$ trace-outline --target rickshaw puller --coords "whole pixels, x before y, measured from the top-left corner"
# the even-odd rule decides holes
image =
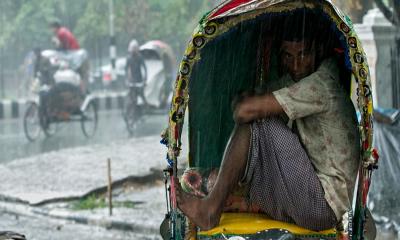
[[[353,194],[359,163],[359,139],[355,109],[348,94],[339,83],[339,70],[337,62],[334,58],[320,55],[320,44],[315,41],[314,29],[310,26],[312,21],[287,21],[286,26],[297,26],[298,31],[290,31],[282,37],[280,60],[284,75],[279,79],[280,88],[267,94],[243,96],[234,109],[234,118],[236,125],[226,148],[215,185],[209,195],[201,199],[183,192],[177,179],[175,186],[178,206],[191,221],[203,230],[208,230],[218,225],[225,201],[237,184],[249,184],[249,201],[259,206],[262,211],[273,219],[296,224],[311,230],[322,230],[334,227],[346,211],[351,208]],[[282,116],[291,119],[295,125],[290,129],[282,119]]]
[[[148,105],[144,92],[144,88],[146,84],[147,76],[147,70],[144,59],[140,51],[139,44],[136,39],[132,39],[129,44],[128,49],[129,56],[128,54],[126,65],[125,68],[125,72],[127,77],[126,82],[129,86],[131,84],[136,85],[134,84],[142,85],[139,87],[134,87],[134,92],[129,94],[133,94],[131,101],[132,101],[136,107],[139,97],[143,101],[144,105]]]

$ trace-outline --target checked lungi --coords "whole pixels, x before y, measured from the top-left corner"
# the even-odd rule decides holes
[[[334,213],[328,204],[324,197],[324,191],[310,160],[297,135],[279,118],[267,118],[260,121],[254,122],[251,126],[251,140],[247,165],[245,173],[241,183],[249,183],[249,201],[253,204],[258,205],[263,213],[264,212],[273,219],[290,223],[294,223],[299,226],[315,231],[327,229],[334,227],[337,221]]]

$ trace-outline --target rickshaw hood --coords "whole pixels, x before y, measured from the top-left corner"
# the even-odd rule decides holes
[[[209,12],[202,18],[191,39],[185,51],[176,80],[174,93],[169,116],[169,126],[163,133],[161,142],[167,145],[168,149],[166,158],[171,169],[171,176],[177,176],[178,157],[181,151],[185,117],[185,113],[189,113],[188,122],[189,148],[188,161],[190,167],[203,168],[219,168],[225,147],[234,126],[230,105],[234,96],[242,90],[254,89],[253,83],[247,79],[260,79],[256,72],[258,61],[264,60],[256,53],[257,48],[253,47],[258,41],[260,36],[255,24],[270,17],[282,16],[299,9],[315,10],[330,22],[330,30],[335,33],[340,46],[333,49],[339,51],[343,59],[343,68],[352,76],[354,84],[351,88],[357,93],[355,102],[361,115],[358,125],[362,147],[360,154],[363,161],[360,171],[360,184],[358,189],[356,205],[356,214],[354,222],[354,230],[356,234],[362,235],[363,227],[359,212],[365,208],[370,178],[365,174],[376,166],[376,160],[371,156],[373,131],[372,116],[373,110],[369,69],[366,56],[350,19],[345,15],[329,0],[227,0]]]
[[[327,4],[331,7],[334,12],[343,20],[345,20],[345,15],[333,4],[331,0],[227,0],[222,3],[208,13],[204,19],[209,21],[221,18],[244,14],[249,13],[255,11],[260,11],[267,12],[278,6],[282,7],[286,6],[287,10],[306,6],[314,3]]]

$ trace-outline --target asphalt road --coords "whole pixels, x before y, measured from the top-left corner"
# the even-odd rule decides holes
[[[95,239],[108,240],[117,240],[140,239],[145,240],[162,239],[158,234],[141,234],[130,231],[124,231],[112,230],[100,227],[78,224],[72,222],[56,220],[42,217],[35,217],[19,216],[2,212],[0,212],[0,230],[4,230],[13,231],[24,234],[28,240],[72,240],[70,239],[79,240]]]
[[[83,146],[88,146],[96,144],[105,144],[130,138],[119,110],[104,112],[100,112],[99,117],[99,125],[95,136],[90,139],[85,138],[81,129],[80,123],[66,123],[59,126],[58,130],[54,136],[47,138],[42,133],[38,140],[34,142],[29,142],[25,137],[22,124],[22,119],[0,121],[0,164],[22,158],[41,154],[42,153],[53,151],[57,152],[62,149]],[[147,234],[130,231],[120,231],[89,225],[78,224],[68,221],[63,221],[39,216],[25,216],[10,214],[0,210],[0,230],[9,230],[19,232],[25,234],[28,240],[49,240],[56,239],[61,240],[78,239],[105,239],[103,240],[126,239],[161,239],[159,235],[154,233]],[[159,136],[162,130],[166,127],[167,121],[167,113],[163,114],[143,116],[142,121],[138,124],[137,131],[133,138],[137,138],[145,136],[155,135]]]
[[[114,140],[128,139],[129,135],[127,131],[120,110],[115,110],[106,112],[100,112],[97,132],[94,137],[88,139],[83,135],[79,121],[59,124],[56,134],[48,138],[42,133],[39,139],[34,142],[29,142],[26,138],[23,130],[22,119],[12,120],[6,120],[0,121],[0,164],[22,158],[52,151],[57,151],[61,149],[96,144],[105,144]],[[133,137],[137,137],[153,135],[159,135],[167,125],[167,113],[154,115],[147,115],[143,117],[143,121],[138,124],[137,131]]]

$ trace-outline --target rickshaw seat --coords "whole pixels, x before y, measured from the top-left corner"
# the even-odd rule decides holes
[[[219,226],[207,231],[201,231],[197,234],[200,236],[212,236],[224,234],[224,235],[255,234],[262,231],[272,229],[280,229],[287,230],[296,236],[301,237],[327,237],[331,238],[336,236],[336,229],[330,229],[318,232],[310,230],[297,226],[294,224],[286,223],[269,219],[266,215],[262,214],[250,213],[223,213],[221,217]]]
[[[293,224],[278,221],[270,219],[264,214],[256,212],[240,212],[244,210],[242,209],[238,212],[226,212],[222,214],[219,226],[207,231],[202,231],[198,233],[199,236],[210,237],[217,236],[222,234],[227,235],[252,235],[262,231],[275,229],[286,230],[298,237],[315,238],[313,237],[332,238],[336,237],[336,231],[334,228],[318,232],[306,229]],[[212,169],[202,168],[188,168],[183,174],[180,181],[183,186],[185,191],[195,195],[202,194],[206,194],[206,192],[202,191],[198,183],[200,182],[204,185],[210,177],[210,171],[214,170],[217,171],[217,168]],[[238,187],[233,195],[240,197],[238,203],[240,203],[240,199],[243,194]],[[196,190],[193,186],[199,186]]]

